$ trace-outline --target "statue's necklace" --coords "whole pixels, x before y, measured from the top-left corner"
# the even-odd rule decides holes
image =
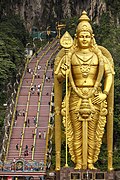
[[[79,57],[80,68],[83,78],[87,78],[89,74],[91,66],[92,60],[93,55],[91,56],[90,57],[86,59],[87,58],[82,59]]]
[[[83,55],[77,55],[78,58],[83,62],[88,62],[89,64],[89,60],[92,59],[93,55],[92,53],[91,56],[87,56],[84,52]]]

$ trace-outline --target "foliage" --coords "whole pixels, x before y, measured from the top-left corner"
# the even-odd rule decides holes
[[[38,39],[35,39],[34,42],[35,46],[37,50],[41,47],[41,48],[45,46],[46,45],[48,41],[45,39],[42,41]]]
[[[0,19],[4,18],[7,14],[8,17],[12,15],[10,14],[15,15],[15,11],[12,9],[16,8],[16,5],[21,5],[19,4],[23,3],[23,0],[1,0],[0,3]]]
[[[3,16],[1,20],[0,27],[2,28],[2,32],[6,32],[4,33],[6,34],[10,37],[14,37],[15,38],[19,41],[25,46],[28,40],[29,36],[28,32],[25,30],[24,23],[22,19],[20,19],[19,15],[11,15],[7,16]]]
[[[114,17],[116,17],[115,14],[120,18],[120,10],[119,12],[120,6],[120,1],[116,0],[112,1],[113,0],[105,0],[107,8],[108,8],[110,12],[110,9]]]
[[[120,37],[120,27],[116,27],[115,24],[111,23],[110,19],[108,15],[109,14],[103,14],[101,21],[100,20],[100,25],[95,25],[94,28],[96,36],[97,41],[98,39],[98,44],[100,44],[107,48],[111,53],[113,57],[115,66],[115,85],[114,102],[114,168],[118,168],[118,164],[120,164],[120,141],[119,143],[120,135],[120,100],[119,102],[120,96],[120,79],[119,81],[120,73],[120,63],[119,59],[120,55],[120,49],[119,45]],[[117,156],[117,161],[116,159]]]
[[[24,50],[26,43],[28,39],[28,33],[27,33],[23,24],[23,21],[18,17],[20,16],[14,16],[10,15],[12,16],[2,16],[2,18],[0,20],[0,118],[0,125],[2,125],[4,120],[5,113],[5,109],[3,108],[3,104],[5,104],[8,100],[10,96],[9,92],[8,91],[8,83],[10,83],[12,87],[16,79],[16,74],[24,69],[25,60],[24,55]]]
[[[66,27],[62,30],[62,34],[64,34],[67,30],[71,35],[72,36],[74,37],[76,28],[78,21],[78,17],[74,16],[73,18],[68,18],[61,20],[62,23],[66,25]]]
[[[0,77],[0,84],[2,87],[3,89],[3,85],[5,86],[10,80],[14,74],[14,77],[17,72],[18,72],[19,68],[23,67],[24,61],[24,48],[27,41],[27,38],[28,36],[22,22],[18,16],[14,16],[10,17],[4,17],[0,23],[0,66],[1,70]]]

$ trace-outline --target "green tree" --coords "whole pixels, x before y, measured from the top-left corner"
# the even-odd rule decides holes
[[[0,127],[3,123],[5,114],[5,108],[2,106],[9,100],[10,96],[10,91],[8,94],[8,83],[11,83],[11,87],[13,85],[16,80],[16,74],[20,71],[22,72],[24,69],[25,60],[24,53],[25,46],[28,40],[29,36],[23,24],[23,21],[17,16],[12,16],[14,15],[10,16],[2,16],[2,18],[0,20]]]

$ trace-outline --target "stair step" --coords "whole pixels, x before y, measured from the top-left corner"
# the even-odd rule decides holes
[[[53,81],[52,77],[53,71],[49,65],[46,71],[46,76],[50,76],[50,82],[49,82],[45,80],[44,85],[43,83],[42,95],[40,103],[40,110],[39,114],[37,131],[36,136],[34,160],[39,161],[39,163],[42,159],[44,161],[46,150],[46,139],[43,138],[43,132],[48,130],[49,118],[50,110],[50,106],[49,102],[51,101],[51,94],[53,86]],[[18,115],[17,118],[16,122],[13,128],[10,143],[8,155],[7,159],[9,160],[13,160],[14,156],[17,160],[19,157],[19,150],[16,150],[16,144],[18,143],[19,147],[21,143],[21,133],[23,130],[25,120],[25,116],[23,116],[22,111],[25,110],[26,112],[26,107],[28,100],[28,95],[33,78],[34,73],[32,74],[26,71],[23,81],[18,100],[17,109],[18,112],[21,112],[21,115]],[[37,86],[35,92],[35,93],[30,95],[29,104],[29,108],[28,106],[26,121],[29,117],[30,121],[30,126],[25,128],[23,141],[22,145],[22,149],[21,158],[23,158],[26,160],[31,160],[32,156],[31,147],[32,146],[34,141],[32,133],[32,131],[35,131],[35,126],[34,122],[33,117],[37,115],[38,109],[38,105],[39,99],[37,93]],[[39,70],[37,68],[37,73],[39,73],[40,77],[36,76],[32,85],[35,85],[42,84],[44,75],[45,75],[46,63],[52,52],[54,52],[55,46],[46,53],[39,62],[40,67],[42,68]],[[39,53],[37,58],[35,57],[29,62],[28,67],[32,69],[33,73],[36,66],[37,59],[38,61],[45,50],[44,49]],[[27,144],[28,146],[29,155],[28,156],[24,156],[24,151],[26,147]],[[42,135],[41,139],[39,139],[38,131],[39,132],[40,130]],[[50,46],[53,44],[49,44],[46,48],[46,49]]]

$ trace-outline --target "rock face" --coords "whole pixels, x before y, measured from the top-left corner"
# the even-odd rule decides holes
[[[19,0],[19,2],[17,1],[15,1],[13,5],[13,9],[14,9],[16,14],[20,14],[21,16],[25,21],[26,28],[30,31],[33,26],[35,26],[40,30],[44,30],[47,26],[51,24],[56,24],[54,23],[61,20],[59,19],[70,18],[74,16],[80,16],[82,11],[85,10],[86,10],[91,18],[97,20],[98,23],[99,21],[99,17],[105,10],[106,12],[106,4],[102,0],[60,0]]]

